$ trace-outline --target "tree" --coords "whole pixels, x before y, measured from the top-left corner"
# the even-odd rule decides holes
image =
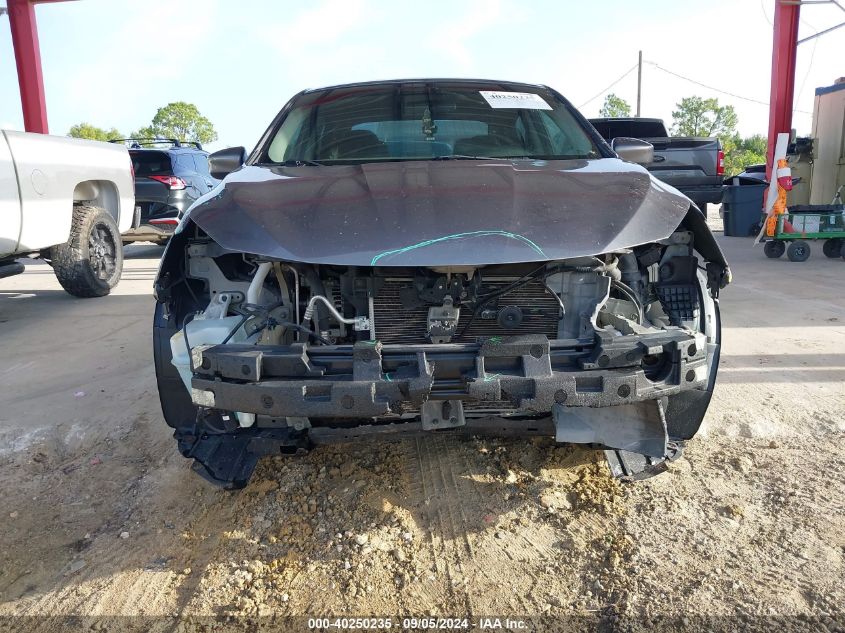
[[[604,118],[621,117],[629,117],[631,112],[631,107],[625,100],[610,92],[606,97],[603,105],[599,113],[599,116]]]
[[[765,163],[767,156],[767,140],[765,136],[758,134],[742,139],[739,134],[735,134],[723,140],[723,149],[725,153],[725,174],[729,176],[735,175],[741,172],[749,165]]]
[[[69,137],[102,141],[122,138],[121,134],[116,128],[106,129],[100,128],[86,122],[82,122],[72,126],[67,135]]]
[[[673,133],[678,136],[694,136],[707,137],[716,136],[723,139],[729,137],[734,133],[737,123],[737,116],[732,105],[720,106],[717,99],[713,98],[709,99],[694,96],[684,98],[675,106],[679,109],[672,112],[673,120]]]
[[[172,103],[164,107],[159,108],[150,125],[132,133],[132,137],[139,138],[170,138],[187,141],[198,141],[202,143],[214,142],[218,137],[210,120],[202,115],[195,105],[181,101]]]

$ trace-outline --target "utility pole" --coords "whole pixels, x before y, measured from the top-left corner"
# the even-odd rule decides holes
[[[642,76],[642,52],[640,49],[638,57],[638,75],[637,94],[636,113],[635,117],[640,117],[641,113],[641,98]]]

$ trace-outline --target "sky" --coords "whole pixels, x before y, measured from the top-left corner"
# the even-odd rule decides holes
[[[610,86],[637,64],[638,49],[643,51],[642,116],[660,117],[669,122],[676,103],[686,96],[714,97],[736,108],[742,135],[767,132],[774,0],[516,0],[312,0],[306,3],[283,0],[81,0],[36,6],[50,133],[65,135],[73,123],[85,122],[127,133],[149,123],[158,108],[176,100],[192,102],[212,121],[220,137],[209,149],[240,145],[252,148],[273,117],[291,96],[303,89],[363,80],[429,77],[476,77],[546,84],[560,91],[587,116],[596,116],[608,91],[636,104],[637,70]],[[798,47],[793,126],[800,135],[810,133],[815,87],[830,85],[845,72],[845,27]],[[0,128],[23,129],[16,72],[7,15],[0,18]],[[799,38],[845,21],[845,13],[832,4],[802,6]]]

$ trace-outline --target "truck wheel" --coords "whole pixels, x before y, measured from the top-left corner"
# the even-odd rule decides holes
[[[85,298],[103,296],[107,295],[120,279],[123,262],[123,250],[119,230],[112,216],[102,208],[77,204],[74,208],[70,236],[67,243],[52,247],[51,254],[52,264],[59,282],[66,291],[72,295]]]
[[[810,257],[810,245],[805,241],[797,240],[792,242],[787,249],[787,256],[790,261],[795,262],[804,262]]]
[[[823,252],[826,257],[831,258],[836,258],[841,255],[843,246],[845,246],[845,240],[837,238],[825,240],[823,247]]]
[[[786,249],[784,242],[780,241],[766,241],[764,247],[764,252],[767,257],[772,258],[777,258],[781,257],[784,253]]]

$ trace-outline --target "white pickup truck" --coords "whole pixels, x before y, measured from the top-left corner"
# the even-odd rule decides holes
[[[0,278],[23,272],[24,268],[17,258],[39,255],[52,266],[59,282],[66,291],[77,297],[105,296],[117,283],[122,272],[123,256],[120,234],[132,225],[134,209],[134,188],[128,149],[121,145],[31,133],[2,130],[0,134]]]

